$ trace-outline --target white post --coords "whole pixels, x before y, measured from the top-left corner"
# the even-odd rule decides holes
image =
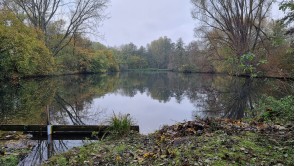
[[[47,134],[48,138],[47,143],[47,151],[48,149],[47,154],[48,159],[52,156],[53,148],[52,132],[52,125],[47,125]]]
[[[52,135],[52,125],[47,125],[47,135]]]

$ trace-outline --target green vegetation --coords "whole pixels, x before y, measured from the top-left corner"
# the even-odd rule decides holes
[[[109,128],[108,129],[111,135],[112,136],[116,137],[120,137],[128,135],[130,131],[130,127],[135,124],[134,123],[132,119],[129,114],[123,115],[125,114],[120,114],[120,112],[117,116],[115,113],[113,115],[108,121]]]
[[[275,99],[274,97],[269,96],[267,97],[263,97],[256,107],[257,112],[259,113],[258,118],[260,118],[260,120],[267,121],[285,123],[286,121],[290,122],[294,120],[294,97],[292,96],[287,96],[283,98],[279,99]]]
[[[62,74],[85,73],[98,73],[113,72],[117,72],[119,69],[118,65],[115,59],[114,60],[113,52],[107,49],[103,48],[95,51],[94,46],[98,43],[94,43],[80,35],[76,35],[76,38],[71,40],[71,41],[64,49],[59,52],[59,56],[55,57],[57,63],[58,69],[57,73]]]
[[[19,161],[19,158],[18,157],[13,155],[10,155],[6,157],[1,157],[0,160],[0,164],[4,166],[13,166],[18,165]]]
[[[60,0],[47,2],[46,0],[39,3],[32,1],[28,2],[20,1],[8,1],[4,3],[0,3],[0,80],[7,79],[12,79],[17,80],[24,77],[35,77],[53,75],[81,73],[94,73],[117,72],[119,68],[118,64],[113,55],[113,51],[99,43],[93,42],[86,38],[84,33],[79,31],[81,26],[84,26],[86,21],[94,21],[96,17],[103,18],[102,13],[105,6],[106,0],[92,1],[88,3],[85,2],[81,3],[73,2],[69,8],[72,8],[77,5],[76,10],[80,9],[79,4],[82,10],[76,12],[80,14],[78,17],[74,15],[75,21],[67,22],[69,20],[53,20],[57,8],[61,8]],[[47,10],[42,12],[30,8],[35,6],[40,10]],[[93,12],[97,12],[95,15],[88,15]],[[44,5],[49,7],[43,9]],[[90,8],[92,12],[87,12]],[[42,15],[45,11],[47,14]],[[63,30],[68,28],[68,31]]]
[[[24,141],[21,141],[24,138],[23,134],[20,132],[13,133],[5,132],[0,131],[0,140],[1,138],[0,147],[0,165],[3,166],[13,166],[18,165],[21,160],[31,151],[31,146],[26,146]],[[12,144],[16,145],[16,147],[14,148],[10,146],[8,146]],[[6,142],[2,140],[10,139],[12,139],[11,138],[15,140],[10,140]],[[20,139],[20,140],[20,141],[18,140],[16,139]]]
[[[14,78],[27,76],[46,75],[53,74],[55,70],[54,60],[48,49],[45,45],[43,41],[39,39],[42,35],[38,37],[38,32],[28,27],[15,16],[12,12],[0,10],[0,79],[5,78]]]

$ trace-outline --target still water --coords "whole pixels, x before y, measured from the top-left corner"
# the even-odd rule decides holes
[[[73,75],[48,78],[23,80],[17,84],[9,83],[1,83],[0,88],[0,124],[54,124],[77,125],[95,125],[106,124],[109,118],[114,114],[130,114],[134,121],[140,128],[140,133],[147,134],[159,129],[161,126],[173,124],[177,122],[189,121],[197,117],[220,117],[238,119],[247,116],[253,116],[258,113],[255,109],[256,104],[263,96],[268,95],[273,96],[278,98],[293,93],[293,82],[289,82],[273,79],[253,79],[227,76],[223,75],[201,74],[186,74],[167,72],[127,72],[105,75]],[[84,144],[81,141],[75,145]]]

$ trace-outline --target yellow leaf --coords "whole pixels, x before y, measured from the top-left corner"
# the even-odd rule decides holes
[[[117,155],[116,157],[116,161],[121,161],[121,157]]]

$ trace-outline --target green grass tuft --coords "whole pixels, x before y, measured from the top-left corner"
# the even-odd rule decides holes
[[[130,114],[122,114],[120,113],[117,115],[114,113],[112,117],[109,119],[108,123],[110,127],[109,128],[109,133],[114,136],[124,136],[128,134],[129,134],[130,130],[131,127],[134,123],[131,117],[130,118]]]

